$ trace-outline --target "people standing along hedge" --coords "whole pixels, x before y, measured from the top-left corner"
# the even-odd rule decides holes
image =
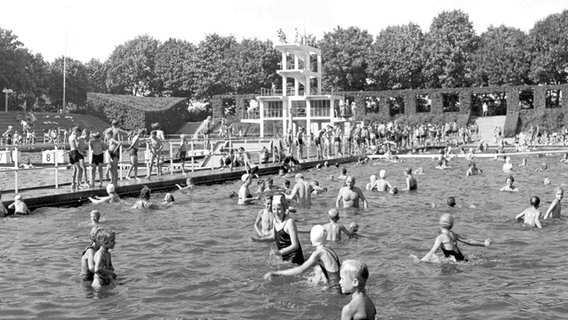
[[[146,135],[146,129],[140,129],[135,135],[132,139],[130,145],[127,149],[130,155],[131,165],[126,175],[126,179],[130,179],[130,175],[133,170],[134,172],[134,178],[138,181],[138,151],[140,147],[140,143],[144,138],[145,133]]]
[[[151,130],[150,138],[147,141],[147,148],[151,154],[147,176],[148,180],[150,178],[154,164],[154,160],[156,162],[157,174],[161,176],[160,159],[160,153],[163,148],[162,141],[157,137],[157,133],[155,130]]]

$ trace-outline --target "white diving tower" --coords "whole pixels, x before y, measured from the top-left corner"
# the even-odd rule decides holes
[[[265,125],[281,122],[283,129],[282,136],[285,136],[290,128],[295,136],[298,127],[304,127],[307,133],[312,132],[316,134],[323,127],[330,124],[342,123],[349,120],[339,107],[341,96],[330,94],[322,94],[321,88],[322,76],[322,63],[321,50],[301,43],[285,44],[276,44],[274,49],[280,51],[282,56],[281,68],[276,73],[282,77],[282,86],[280,90],[274,87],[270,89],[261,89],[261,94],[256,99],[258,103],[252,101],[242,122],[247,123],[260,123],[260,136],[265,137]]]

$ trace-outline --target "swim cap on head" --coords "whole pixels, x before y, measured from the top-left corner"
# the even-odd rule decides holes
[[[386,175],[386,170],[382,169],[384,170],[380,170],[379,175],[380,178],[384,178]]]
[[[114,184],[111,183],[107,185],[106,188],[107,193],[113,193],[115,192],[115,188]]]
[[[245,173],[245,175],[244,173],[241,177],[241,179],[244,183],[250,176],[250,175]]]
[[[440,218],[440,219],[439,223],[441,227],[447,228],[451,228],[453,225],[453,217],[449,214],[443,214]]]
[[[370,177],[370,181],[374,181],[378,179],[377,178],[376,175],[371,175]]]
[[[22,196],[18,194],[18,196],[17,194],[14,198],[14,200],[21,200],[22,198]]]
[[[333,208],[335,209],[330,209],[328,212],[328,216],[333,219],[335,219],[339,217],[339,213],[337,209]]]
[[[312,243],[313,246],[317,246],[322,245],[325,239],[325,233],[324,229],[322,225],[317,225],[313,226],[310,232],[310,239]]]

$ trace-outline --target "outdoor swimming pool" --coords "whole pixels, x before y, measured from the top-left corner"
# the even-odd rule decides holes
[[[252,242],[253,222],[262,203],[239,208],[227,195],[238,188],[241,182],[231,181],[224,184],[201,186],[187,194],[175,193],[177,205],[166,210],[138,211],[119,205],[85,206],[77,208],[45,208],[36,210],[32,216],[1,219],[3,246],[0,250],[0,304],[3,319],[41,318],[48,319],[339,319],[342,306],[351,298],[327,293],[306,281],[308,276],[276,278],[269,282],[261,278],[266,271],[289,267],[268,254],[273,244]],[[348,172],[357,178],[357,186],[364,187],[370,175],[386,168],[388,181],[402,188],[404,184],[403,167],[424,167],[425,175],[418,175],[419,189],[416,193],[393,196],[365,191],[371,208],[358,211],[341,211],[341,223],[356,221],[360,226],[360,238],[342,241],[333,245],[341,260],[360,259],[369,265],[370,273],[367,289],[377,308],[379,319],[562,319],[567,313],[568,260],[565,244],[568,240],[566,218],[544,223],[544,230],[529,229],[513,221],[513,217],[527,207],[529,195],[541,196],[541,210],[545,212],[553,198],[553,188],[566,181],[568,163],[559,163],[560,155],[552,157],[529,157],[529,167],[514,167],[518,193],[502,193],[497,191],[505,182],[506,174],[501,171],[502,162],[488,159],[476,160],[484,175],[465,178],[467,163],[463,158],[452,162],[453,168],[445,171],[434,169],[436,162],[432,160],[409,160],[402,163],[375,162],[363,166],[347,165]],[[89,212],[95,208],[100,209],[105,224],[113,226],[117,232],[113,263],[119,276],[118,286],[97,292],[81,284],[79,274],[80,254],[88,242]],[[489,249],[460,245],[471,261],[462,265],[414,264],[409,255],[423,256],[431,247],[438,232],[438,217],[447,211],[455,214],[454,232],[479,240],[491,238],[493,244]],[[313,209],[293,214],[300,231],[308,231],[314,224],[327,222],[326,212],[334,203],[341,182],[325,180],[330,175],[338,175],[338,168],[307,171],[306,176],[317,179],[331,190],[327,193],[313,197]],[[306,256],[312,252],[307,233],[300,233],[300,239]],[[451,211],[444,203],[451,194],[462,207]],[[535,172],[541,161],[547,161],[549,168],[546,172]],[[549,176],[552,185],[542,185],[542,178]],[[274,183],[282,185],[284,180],[277,176]],[[164,196],[158,193],[154,198],[157,203]]]

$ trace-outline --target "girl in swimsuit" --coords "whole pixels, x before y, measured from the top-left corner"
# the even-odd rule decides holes
[[[310,237],[312,244],[316,249],[306,261],[299,266],[289,269],[269,272],[264,275],[264,279],[269,279],[275,276],[290,276],[302,274],[307,271],[310,267],[314,267],[314,271],[319,268],[320,272],[323,276],[323,280],[327,283],[329,290],[338,293],[342,293],[339,284],[340,261],[335,251],[331,248],[324,245],[325,238],[326,238],[323,226],[319,225],[315,225],[311,230]]]
[[[299,265],[305,262],[301,246],[299,240],[296,225],[293,219],[289,218],[289,209],[284,195],[276,195],[273,197],[272,208],[272,212],[275,218],[273,228],[271,232],[268,235],[260,237],[252,237],[253,241],[261,242],[276,241],[277,250],[274,251],[275,255],[281,255],[283,260],[287,260]]]
[[[115,248],[115,233],[106,229],[102,229],[96,234],[95,241],[100,244],[100,249],[94,254],[94,278],[92,284],[93,288],[97,289],[105,285],[111,284],[113,279],[117,277],[113,267],[109,250]]]
[[[488,247],[490,244],[490,239],[486,239],[484,242],[463,238],[450,230],[453,226],[453,217],[449,214],[443,214],[440,219],[440,235],[436,237],[435,243],[429,253],[424,256],[420,261],[427,262],[432,262],[437,250],[441,249],[445,257],[448,258],[453,257],[455,261],[467,261],[467,258],[462,254],[457,245],[457,241],[470,245],[475,246]]]

